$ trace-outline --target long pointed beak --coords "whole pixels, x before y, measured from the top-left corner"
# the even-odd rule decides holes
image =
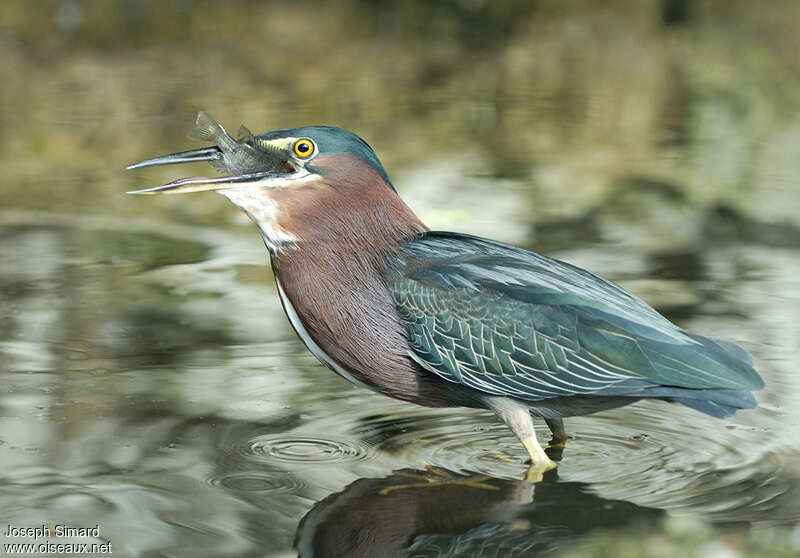
[[[214,178],[198,177],[183,178],[164,185],[138,190],[128,191],[127,194],[168,194],[218,190],[235,187],[246,183],[253,184],[280,176],[278,172],[266,171],[254,173]],[[213,146],[156,157],[129,165],[126,170],[136,169],[146,167],[184,163],[222,160],[222,153],[218,147]]]
[[[211,147],[203,148],[166,155],[144,160],[127,166],[125,170],[129,170],[146,167],[166,165],[183,163],[222,160],[222,152],[217,146]]]
[[[195,177],[179,179],[164,185],[138,190],[128,191],[127,194],[169,194],[219,190],[225,189],[234,188],[238,185],[253,185],[271,179],[281,177],[279,173],[269,171],[256,173],[214,178]]]

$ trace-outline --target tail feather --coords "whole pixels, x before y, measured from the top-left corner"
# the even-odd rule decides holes
[[[756,400],[750,392],[745,390],[714,388],[696,389],[672,386],[660,386],[652,384],[628,393],[629,396],[637,396],[641,398],[653,398],[681,404],[718,418],[727,418],[733,416],[738,409],[754,409],[757,405]]]
[[[714,402],[710,401],[694,399],[675,399],[672,401],[677,402],[701,412],[717,418],[729,418],[733,416],[737,409],[733,407],[718,404]]]
[[[736,390],[695,390],[687,390],[686,396],[666,398],[667,400],[678,403],[718,418],[730,418],[738,409],[754,409],[758,403],[750,392]]]
[[[724,375],[727,379],[734,382],[725,387],[736,389],[758,390],[764,388],[764,382],[753,366],[753,359],[743,348],[731,342],[711,338],[696,334],[687,334],[704,347],[701,355],[706,361],[698,361],[699,367],[703,367],[700,363],[713,368],[718,367],[720,372],[727,371]]]
[[[731,342],[719,339],[712,339],[713,341],[730,355],[752,367],[754,363],[753,362],[752,356],[739,346]]]

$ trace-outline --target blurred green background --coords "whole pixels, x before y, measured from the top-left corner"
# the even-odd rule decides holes
[[[458,431],[447,418],[351,391],[308,357],[282,318],[257,234],[239,211],[219,196],[136,197],[124,192],[211,170],[169,166],[125,173],[126,164],[199,145],[186,138],[198,110],[207,110],[230,131],[245,123],[253,132],[323,123],[353,130],[373,146],[401,195],[429,226],[489,236],[569,260],[620,282],[681,325],[743,344],[768,382],[758,410],[723,428],[681,411],[622,410],[597,423],[575,421],[584,443],[602,456],[567,461],[558,471],[607,497],[699,515],[651,529],[602,532],[575,550],[581,556],[661,556],[701,548],[720,558],[800,553],[800,431],[798,361],[800,341],[800,1],[620,0],[599,1],[511,0],[376,1],[6,0],[0,4],[0,460],[8,464],[0,523],[57,519],[63,495],[86,491],[115,504],[104,525],[122,554],[162,556],[208,547],[215,527],[227,535],[215,554],[246,555],[289,555],[294,528],[306,511],[353,480],[419,464],[394,447],[413,447],[380,412],[437,427],[443,448]],[[375,459],[315,471],[282,461],[266,474],[253,455],[265,438],[285,432],[332,432],[359,448],[370,427],[395,444]],[[461,471],[478,450],[462,448],[437,463],[432,448],[423,461]],[[238,467],[260,479],[262,492],[230,488]],[[468,420],[493,443],[506,432],[484,416]],[[630,424],[648,432],[658,453],[627,437]],[[105,512],[79,501],[75,517],[97,518]],[[695,445],[686,441],[688,425],[704,432]],[[191,510],[175,519],[171,505],[177,500]],[[649,467],[645,482],[629,471],[644,463]],[[773,530],[728,530],[750,522]],[[262,490],[267,481],[281,486],[278,495]],[[690,526],[710,518],[714,527]]]
[[[154,204],[123,195],[125,190],[142,185],[142,175],[120,172],[131,161],[196,145],[185,138],[198,109],[207,109],[231,130],[244,121],[254,132],[322,122],[354,130],[372,144],[401,190],[424,170],[431,176],[421,188],[433,189],[466,176],[488,176],[513,180],[533,229],[560,222],[595,218],[610,204],[634,205],[644,195],[684,212],[675,240],[696,241],[698,222],[707,219],[710,211],[760,224],[783,225],[795,242],[800,223],[797,171],[800,118],[800,3],[780,0],[758,6],[746,1],[641,0],[600,2],[446,0],[442,2],[211,2],[185,0],[133,1],[4,1],[0,7],[0,120],[0,160],[4,173],[0,207],[151,216],[162,210],[178,221],[214,223],[236,213],[219,200],[183,199]],[[181,170],[167,169],[147,173],[147,182],[175,177]],[[449,222],[470,212],[451,196]]]

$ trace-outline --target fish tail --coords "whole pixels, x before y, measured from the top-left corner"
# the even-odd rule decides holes
[[[212,141],[224,151],[233,149],[236,143],[227,133],[224,129],[211,115],[204,111],[200,111],[197,116],[196,120],[195,127],[190,133],[190,138],[205,141]]]

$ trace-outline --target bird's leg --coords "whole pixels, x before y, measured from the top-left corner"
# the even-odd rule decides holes
[[[530,457],[532,466],[542,466],[544,471],[553,469],[557,467],[556,463],[553,462],[545,452],[534,435],[530,438],[522,440],[523,445],[527,451]]]
[[[557,464],[550,459],[544,451],[536,438],[533,422],[529,409],[524,405],[505,397],[490,397],[485,400],[490,409],[498,415],[520,440],[530,456],[531,464],[527,479],[535,482],[541,479],[543,473],[556,468]]]
[[[549,447],[564,448],[569,437],[565,429],[563,420],[560,418],[544,418],[545,422],[552,433],[552,438],[549,444]]]
[[[526,476],[526,481],[531,482],[539,482],[543,480],[544,473],[556,468],[557,464],[550,459],[538,442],[535,435],[527,439],[522,439],[522,442],[531,459],[531,463]]]

